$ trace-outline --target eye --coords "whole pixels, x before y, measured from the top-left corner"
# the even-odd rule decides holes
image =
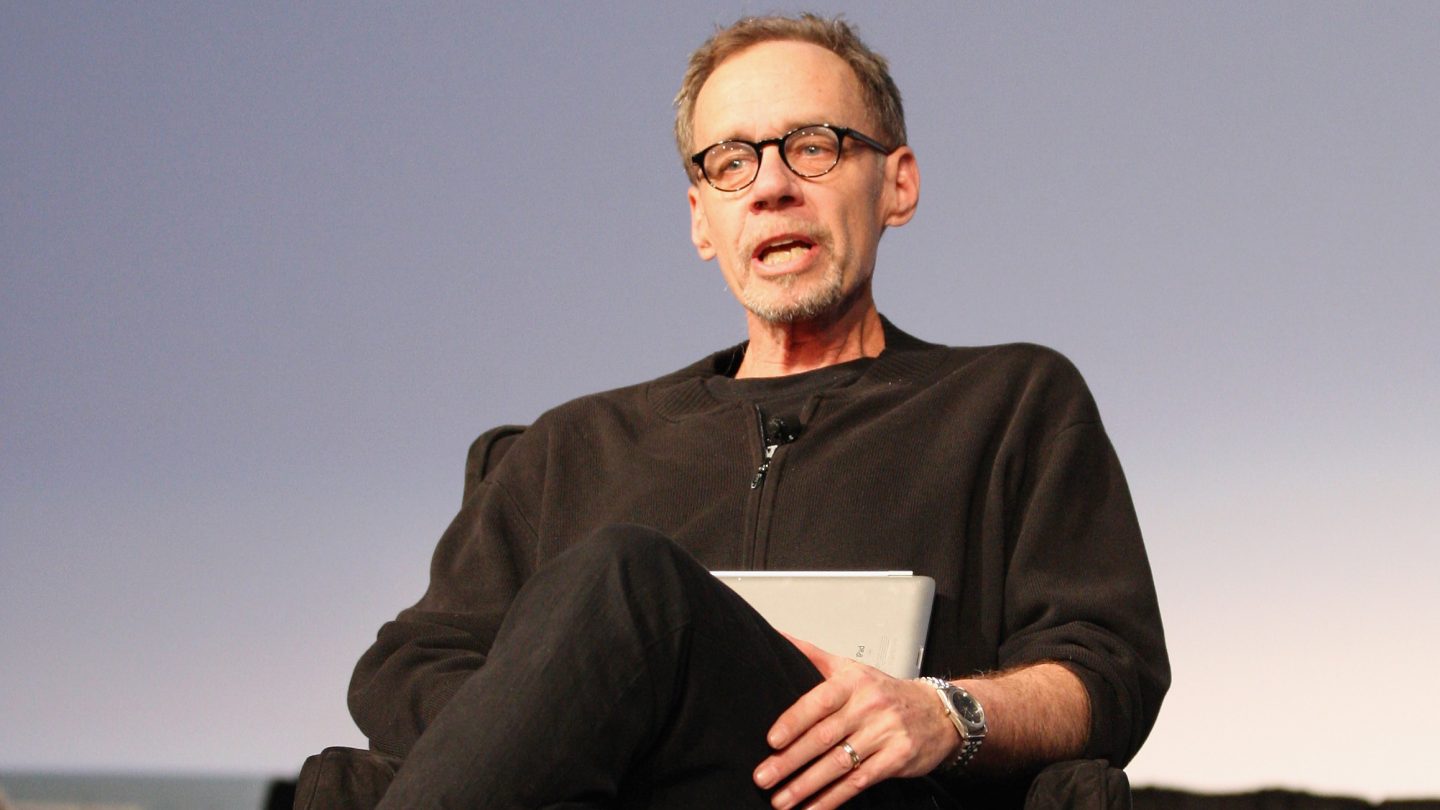
[[[714,179],[743,176],[752,171],[756,161],[754,151],[747,144],[733,143],[722,143],[714,146],[705,154],[704,163],[707,175]]]
[[[828,129],[818,127],[800,130],[790,135],[786,143],[787,156],[794,167],[805,171],[823,171],[828,169],[836,162],[838,142],[837,136]]]

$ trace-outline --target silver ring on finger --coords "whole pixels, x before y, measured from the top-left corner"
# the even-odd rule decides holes
[[[862,761],[861,757],[851,745],[847,742],[842,742],[839,747],[849,758],[851,763],[850,770],[858,768]]]

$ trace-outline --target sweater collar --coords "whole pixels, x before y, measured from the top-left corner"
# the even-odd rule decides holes
[[[646,386],[646,397],[659,415],[670,420],[678,420],[724,408],[730,404],[713,396],[704,383],[706,378],[724,374],[737,366],[746,344],[742,343],[713,354],[698,362],[653,381]],[[882,315],[881,320],[886,342],[885,348],[868,370],[846,390],[859,392],[877,386],[914,384],[927,380],[945,357],[945,347],[923,341],[900,330]]]

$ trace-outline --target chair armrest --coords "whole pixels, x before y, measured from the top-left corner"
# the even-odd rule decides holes
[[[1110,766],[1108,761],[1101,759],[1078,759],[1054,763],[1041,770],[1031,783],[1024,805],[1025,810],[1132,810],[1132,799],[1128,779],[1123,770]]]

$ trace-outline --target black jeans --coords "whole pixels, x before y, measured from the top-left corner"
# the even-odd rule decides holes
[[[498,633],[485,666],[470,677],[416,743],[380,805],[383,810],[439,808],[669,808],[731,810],[768,807],[769,795],[752,784],[751,772],[770,751],[764,735],[781,712],[822,679],[811,663],[735,594],[668,538],[641,526],[606,527],[541,568],[521,590]],[[859,808],[928,808],[949,806],[933,798],[929,780],[892,780],[873,787],[846,806]]]

